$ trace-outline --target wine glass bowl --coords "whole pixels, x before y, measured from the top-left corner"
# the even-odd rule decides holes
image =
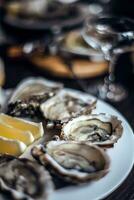
[[[103,85],[99,86],[98,90],[99,92],[99,97],[115,102],[123,100],[127,96],[127,92],[123,86],[116,83],[115,82],[115,75],[114,73],[115,69],[115,65],[119,55],[134,50],[134,21],[130,19],[126,18],[119,17],[113,16],[102,16],[100,17],[91,17],[87,18],[85,24],[84,29],[82,34],[85,41],[91,46],[96,49],[100,50],[103,54],[105,59],[109,61],[109,76],[105,78],[104,83]]]

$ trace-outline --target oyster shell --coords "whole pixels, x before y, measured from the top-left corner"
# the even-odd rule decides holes
[[[51,141],[45,146],[47,147],[41,146],[43,145],[36,146],[32,149],[32,153],[33,157],[37,159],[40,163],[49,168],[53,174],[59,175],[61,178],[67,181],[74,183],[79,183],[86,182],[89,180],[94,179],[98,179],[104,176],[108,171],[109,164],[109,160],[105,152],[101,149],[94,145],[80,142],[66,141]]]
[[[62,84],[60,84],[48,81],[49,80],[38,78],[29,78],[22,81],[15,90],[9,101],[8,109],[7,113],[13,116],[35,116],[40,114],[39,107],[41,102],[43,102],[55,95],[62,87]]]
[[[93,143],[97,145],[106,146],[108,145],[109,146],[113,145],[121,136],[123,131],[123,128],[121,124],[121,121],[117,119],[117,117],[105,114],[94,114],[90,115],[86,115],[88,116],[83,115],[79,117],[75,118],[71,121],[70,121],[63,126],[61,135],[60,137],[65,140],[69,140],[82,141]]]
[[[96,100],[94,99],[83,100],[80,95],[79,95],[75,93],[70,93],[65,90],[64,91],[62,90],[56,95],[47,101],[41,104],[40,108],[43,115],[47,122],[47,128],[54,128],[54,126],[61,128],[62,123],[67,121],[72,118],[82,114],[89,114],[95,106],[96,104]]]
[[[10,199],[20,200],[24,199],[29,200],[36,200],[36,199],[40,200],[44,199],[45,200],[47,199],[49,193],[53,191],[53,186],[49,173],[41,166],[34,162],[27,159],[23,158],[20,159],[13,156],[7,155],[0,155],[0,188],[1,192],[10,196]]]

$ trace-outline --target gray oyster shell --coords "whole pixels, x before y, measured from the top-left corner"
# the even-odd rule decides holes
[[[47,128],[54,128],[54,126],[60,128],[61,128],[62,123],[63,123],[77,116],[84,114],[89,114],[95,108],[96,104],[96,100],[94,99],[90,99],[90,98],[85,100],[82,98],[81,97],[80,92],[79,96],[77,93],[71,93],[65,90],[61,90],[60,92],[56,94],[56,95],[45,102],[42,103],[40,107],[42,113],[45,119],[48,123],[47,124]]]
[[[51,82],[45,79],[37,78],[27,78],[29,79],[24,79],[17,87],[9,100],[8,108],[7,113],[13,116],[36,116],[40,115],[40,109],[39,109],[41,102],[44,102],[53,96],[62,88],[62,84],[54,83],[56,82]]]
[[[36,199],[40,200],[44,199],[45,200],[47,199],[49,194],[53,191],[53,186],[50,175],[49,174],[44,168],[36,163],[25,158],[17,158],[13,156],[7,155],[0,155],[0,189],[3,194],[10,196],[10,199],[19,200],[36,200]]]
[[[66,140],[83,141],[92,143],[97,145],[104,146],[111,146],[118,141],[118,139],[122,136],[123,128],[121,124],[121,122],[117,117],[106,114],[92,114],[90,115],[83,115],[79,117],[75,118],[67,123],[63,125],[62,130],[60,137],[62,139]]]
[[[71,182],[76,184],[85,182],[89,181],[93,179],[98,179],[102,177],[108,173],[109,165],[109,159],[107,155],[103,150],[96,146],[91,144],[79,142],[67,141],[51,141],[47,143],[46,147],[45,147],[41,145],[35,146],[32,150],[32,154],[35,159],[36,159],[47,168],[48,166],[51,171],[51,173],[56,175],[65,180],[68,182]]]

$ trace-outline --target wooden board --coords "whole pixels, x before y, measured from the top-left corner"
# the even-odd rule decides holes
[[[78,58],[72,60],[73,68],[74,71],[78,77],[82,78],[86,78],[95,77],[103,74],[107,72],[108,68],[108,63],[104,61],[91,61],[87,59],[82,59]],[[65,64],[59,56],[33,56],[30,60],[34,65],[44,70],[48,71],[56,76],[72,78],[71,72],[70,72]]]
[[[5,76],[4,65],[1,59],[0,60],[0,86],[3,86],[5,81]]]

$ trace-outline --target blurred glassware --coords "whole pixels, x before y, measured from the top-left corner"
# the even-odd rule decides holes
[[[77,2],[79,0],[54,0],[64,4],[68,4]]]
[[[71,3],[65,4],[55,1],[49,0],[51,1],[37,0],[27,0],[19,1],[15,0],[5,3],[3,6],[4,11],[5,9],[5,14],[3,18],[4,23],[11,26],[12,27],[20,29],[31,30],[49,30],[53,32],[58,30],[60,26],[60,28],[69,28],[80,25],[83,21],[88,11],[87,7],[84,5],[80,3]]]
[[[92,16],[93,15],[97,16],[103,13],[104,9],[105,8],[101,5],[97,3],[91,3],[93,4],[89,4],[89,12]]]
[[[52,74],[59,76],[72,78],[72,74],[70,72],[70,68],[68,71],[68,67],[67,64],[65,60],[67,56],[65,55],[69,53],[70,61],[72,64],[72,69],[78,78],[86,78],[99,76],[103,74],[107,71],[107,63],[104,59],[102,54],[98,52],[98,51],[91,48],[87,45],[83,39],[80,34],[80,30],[77,31],[72,31],[69,33],[64,35],[62,39],[62,40],[58,41],[54,44],[56,45],[51,46],[49,41],[47,45],[46,42],[42,40],[39,40],[22,44],[14,45],[10,45],[7,49],[7,56],[13,59],[27,59],[31,62],[36,66],[43,70],[48,71]],[[63,38],[69,40],[67,41],[68,45],[62,46]],[[86,48],[87,48],[85,52],[81,51],[82,48],[84,48],[83,43],[84,43]],[[52,46],[56,48],[52,51]],[[73,50],[70,48],[74,47],[74,49]],[[79,48],[80,45],[80,50]]]
[[[60,39],[59,44],[59,48],[61,51],[65,51],[74,55],[86,57],[88,57],[90,60],[98,62],[100,61],[104,61],[104,57],[102,53],[100,51],[93,48],[86,43],[81,34],[81,30],[73,30],[75,31],[71,31],[66,34],[61,38]]]
[[[109,76],[105,78],[104,84],[100,86],[99,87],[99,97],[109,100],[113,102],[117,102],[122,100],[127,97],[127,92],[122,85],[115,83],[115,76],[114,71],[115,71],[114,67],[119,55],[123,53],[132,51],[134,50],[133,46],[134,34],[134,22],[131,20],[127,18],[123,18],[112,16],[103,16],[99,17],[88,17],[85,23],[85,26],[83,32],[83,37],[88,44],[94,48],[102,51],[104,55],[106,60],[110,61],[109,68]]]
[[[25,15],[29,15],[40,16],[42,12],[43,13],[46,10],[48,5],[48,1],[40,0],[26,0],[20,1],[12,0],[14,1],[10,1],[6,3],[5,2],[5,7],[7,12],[12,15],[20,15],[25,13]]]

